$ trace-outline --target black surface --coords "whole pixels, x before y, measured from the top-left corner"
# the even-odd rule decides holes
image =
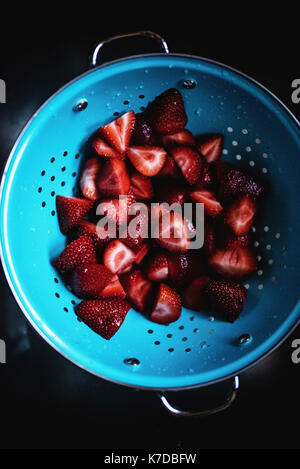
[[[177,420],[168,415],[153,392],[137,391],[108,383],[81,370],[60,356],[31,328],[16,303],[2,274],[0,278],[0,337],[7,343],[7,364],[0,364],[1,399],[0,448],[99,448],[118,449],[133,448],[172,449],[197,448],[299,448],[299,439],[296,427],[299,417],[299,378],[300,366],[291,362],[292,340],[300,336],[299,326],[280,347],[261,363],[240,375],[241,387],[237,400],[229,410],[204,420]],[[295,28],[291,25],[291,13],[287,12],[287,21],[281,11],[277,20],[271,15],[263,19],[258,8],[249,18],[246,4],[243,12],[227,10],[227,16],[207,16],[198,13],[194,25],[189,22],[195,13],[186,6],[186,19],[176,11],[164,21],[136,19],[135,24],[119,17],[119,27],[112,19],[112,13],[95,12],[91,15],[80,12],[75,20],[51,22],[47,15],[47,24],[36,20],[33,26],[24,19],[22,29],[16,28],[12,38],[1,32],[0,77],[7,83],[7,104],[0,104],[0,155],[2,167],[20,130],[40,104],[62,85],[87,69],[89,55],[98,41],[115,34],[150,28],[166,38],[171,51],[199,55],[215,59],[237,68],[255,78],[274,92],[300,118],[300,106],[291,103],[291,81],[300,77]],[[182,406],[190,406],[197,396],[204,403],[220,400],[230,383],[199,392],[195,391],[180,396]],[[133,53],[157,51],[151,42],[125,44],[107,48],[107,59]]]

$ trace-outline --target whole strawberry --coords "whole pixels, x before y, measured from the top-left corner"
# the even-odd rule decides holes
[[[183,99],[180,92],[175,88],[170,88],[154,99],[154,101],[149,104],[147,108],[147,115],[152,128],[156,132],[164,135],[173,134],[183,129],[187,123],[187,116],[185,110]]]
[[[208,284],[205,290],[206,294],[213,306],[215,310],[221,314],[226,321],[233,322],[238,318],[243,309],[244,305],[247,295],[247,290],[242,284],[229,280],[211,280]]]
[[[75,307],[75,311],[79,319],[83,321],[88,327],[108,341],[115,334],[122,324],[130,308],[130,306],[126,300],[115,298],[106,298],[108,299],[96,300],[84,300]]]

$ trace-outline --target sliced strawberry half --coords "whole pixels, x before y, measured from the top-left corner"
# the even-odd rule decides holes
[[[234,248],[236,249],[226,250],[217,249],[214,253],[209,260],[209,264],[215,272],[226,278],[238,279],[243,278],[251,274],[257,270],[257,262],[256,258],[254,254],[250,248]]]
[[[146,176],[137,171],[134,171],[131,175],[130,179],[131,189],[134,195],[135,199],[139,201],[144,200],[151,200],[154,196],[154,192],[151,180],[152,179]]]
[[[56,269],[60,271],[69,272],[73,270],[78,266],[82,266],[88,263],[96,263],[97,261],[96,253],[94,244],[91,238],[86,235],[82,235],[77,239],[72,242],[68,245],[66,247],[59,256],[58,258],[53,261],[53,264]]]
[[[181,93],[175,88],[170,88],[155,98],[153,102],[149,103],[146,111],[152,128],[156,132],[164,135],[177,133],[177,132],[182,130],[186,125],[187,121],[187,117],[183,100]]]
[[[103,262],[106,268],[115,274],[120,274],[124,272],[127,268],[131,266],[135,259],[135,253],[123,243],[119,240],[114,240],[109,243],[106,247],[103,254]]]
[[[172,211],[161,216],[158,225],[154,230],[154,237],[156,238],[156,242],[162,247],[172,252],[185,252],[189,249],[190,241],[189,230],[186,222],[181,214]]]
[[[184,177],[190,185],[195,184],[199,179],[201,175],[203,168],[204,163],[202,158],[197,151],[192,148],[188,146],[180,145],[181,146],[176,146],[170,149],[170,151],[177,165],[181,171]]]
[[[192,191],[190,192],[190,196],[195,202],[204,204],[204,212],[208,215],[212,217],[216,217],[218,215],[222,212],[223,208],[219,201],[217,200],[215,195],[213,191],[205,189],[200,189],[202,190],[198,190]]]
[[[127,151],[127,155],[133,165],[136,169],[138,171],[145,176],[155,176],[162,168],[164,164],[166,157],[166,151],[164,148],[155,146],[130,146]]]
[[[91,200],[96,200],[100,198],[100,196],[96,181],[101,168],[101,162],[98,157],[87,160],[82,171],[79,184],[81,190],[84,197]]]
[[[78,267],[72,272],[70,282],[71,287],[73,291],[78,297],[86,299],[93,299],[98,298],[100,293],[110,282],[113,276],[112,274],[104,265],[93,263]]]
[[[194,279],[185,289],[182,295],[182,304],[186,307],[190,309],[199,311],[204,310],[206,311],[210,309],[211,305],[205,290],[207,286],[211,279],[209,276],[204,275]]]
[[[153,292],[153,287],[151,283],[139,269],[135,269],[128,273],[124,274],[120,276],[120,281],[126,293],[127,299],[131,306],[138,311],[143,313],[147,311],[151,305]]]
[[[222,154],[223,146],[223,140],[224,138],[222,134],[211,134],[203,137],[199,139],[197,146],[198,151],[204,156],[208,163],[214,162],[220,158]]]
[[[164,164],[162,168],[157,175],[161,177],[168,177],[177,180],[183,179],[183,176],[173,157],[169,155],[166,155],[165,163]]]
[[[90,211],[93,205],[93,201],[79,198],[75,197],[67,197],[58,195],[56,198],[56,206],[58,218],[60,229],[63,234],[66,234],[76,227],[79,221],[87,215]]]
[[[109,284],[100,292],[99,298],[116,298],[116,297],[124,299],[126,296],[126,294],[121,284],[117,275],[114,275],[111,280]]]
[[[237,236],[242,235],[248,233],[253,223],[255,217],[256,211],[256,205],[252,197],[248,195],[246,195],[239,198],[232,203],[226,210],[224,217],[224,221],[229,227]]]
[[[110,197],[115,198],[120,196],[118,195],[124,195],[128,194],[130,186],[130,180],[128,172],[126,167],[125,162],[117,158],[108,159],[104,164],[97,180],[98,189],[99,189],[101,197]]]
[[[100,132],[98,131],[95,136],[93,143],[93,147],[98,156],[105,158],[117,158],[124,159],[125,155],[120,154],[120,153],[113,148],[100,136]]]
[[[206,293],[210,300],[215,310],[221,314],[226,321],[233,322],[238,318],[244,307],[244,305],[247,295],[247,290],[242,284],[229,280],[213,280],[209,282],[206,288]]]
[[[158,250],[154,252],[149,256],[145,270],[147,276],[150,281],[159,282],[168,279],[168,259],[166,253],[162,250]]]
[[[108,242],[112,240],[112,237],[109,231],[100,226],[86,220],[81,220],[76,227],[76,232],[77,236],[88,235],[92,240],[96,248],[100,249],[108,243]]]
[[[135,258],[134,262],[138,265],[141,264],[144,259],[148,253],[150,249],[149,244],[147,243],[143,243],[143,244],[133,249],[135,254]]]
[[[181,300],[179,294],[173,289],[169,286],[163,283],[160,283],[150,318],[154,322],[165,325],[167,325],[178,320],[181,314]]]
[[[129,145],[130,139],[134,128],[135,122],[135,116],[134,111],[130,110],[118,118],[100,128],[99,131],[104,138],[115,150],[121,154],[125,154]]]
[[[185,129],[173,134],[167,135],[162,136],[162,141],[163,145],[165,148],[169,148],[173,146],[181,145],[185,145],[194,146],[195,144],[195,139],[193,135],[189,130]]]
[[[88,327],[108,341],[117,332],[124,321],[124,320],[130,308],[129,303],[125,300],[117,298],[106,298],[108,299],[94,300],[85,300],[75,307],[75,311],[79,319],[85,323]]]

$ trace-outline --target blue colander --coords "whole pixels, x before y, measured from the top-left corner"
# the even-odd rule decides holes
[[[161,391],[185,389],[209,384],[233,376],[263,357],[276,347],[297,324],[300,315],[299,296],[300,278],[299,271],[300,193],[299,189],[300,167],[300,141],[299,122],[274,95],[261,85],[238,71],[217,62],[193,56],[169,53],[165,40],[153,33],[142,33],[160,40],[164,53],[133,56],[96,67],[97,57],[103,43],[98,45],[92,58],[92,69],[73,80],[53,95],[32,117],[14,145],[3,175],[0,210],[2,261],[10,287],[20,307],[30,322],[46,341],[65,357],[91,373],[120,384]],[[76,319],[73,309],[78,300],[59,278],[50,261],[62,251],[66,242],[59,229],[55,205],[55,195],[70,196],[74,193],[82,155],[85,151],[88,138],[98,127],[130,109],[139,112],[158,95],[171,86],[178,88],[182,93],[188,117],[187,128],[195,134],[217,132],[224,134],[223,159],[251,169],[268,180],[270,187],[261,215],[254,228],[254,246],[259,265],[258,272],[244,284],[249,289],[246,305],[239,319],[232,325],[205,313],[183,309],[180,320],[167,326],[153,323],[132,309],[117,334],[108,342]]]

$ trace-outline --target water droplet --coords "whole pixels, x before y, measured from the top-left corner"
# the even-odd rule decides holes
[[[200,347],[203,349],[207,348],[207,345],[205,341],[203,341],[200,343]]]
[[[211,316],[207,319],[211,322],[212,322],[216,319],[212,316]]]
[[[198,117],[199,115],[200,117],[202,110],[201,108],[197,108],[195,111],[195,113]]]

